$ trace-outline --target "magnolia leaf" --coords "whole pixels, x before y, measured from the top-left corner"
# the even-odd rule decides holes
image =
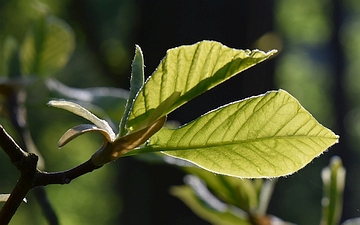
[[[94,165],[101,166],[106,163],[110,162],[122,156],[128,152],[141,145],[145,143],[148,139],[162,128],[166,121],[166,116],[163,117],[154,122],[153,124],[143,129],[133,133],[126,135],[122,137],[118,137],[114,142],[107,143],[107,145],[97,151],[92,157],[92,161]]]
[[[136,45],[135,54],[132,64],[132,70],[130,82],[130,92],[126,105],[125,111],[122,117],[119,127],[120,132],[119,133],[121,137],[126,131],[125,129],[126,123],[128,118],[134,102],[134,100],[137,94],[143,85],[144,83],[144,63],[143,54],[141,49],[140,46]]]
[[[58,148],[62,147],[69,142],[79,136],[85,133],[90,132],[98,131],[99,132],[104,136],[104,140],[105,138],[107,143],[111,141],[111,138],[109,134],[106,130],[99,128],[94,125],[90,124],[82,124],[72,128],[65,132],[63,136],[60,139],[58,143]]]
[[[182,127],[174,130],[163,128],[150,139],[150,144],[136,153],[144,152],[161,151],[167,155],[186,160],[215,173],[244,178],[266,178],[284,176],[295,172],[303,167],[329,147],[338,142],[338,136],[320,124],[300,105],[298,101],[284,90],[280,90],[265,93],[266,94],[250,98],[230,104],[213,111]]]
[[[179,91],[180,95],[176,102],[165,109],[163,114],[166,115],[195,97],[221,83],[242,71],[251,67],[265,60],[277,52],[273,50],[266,53],[258,50],[238,50],[227,47],[217,42],[211,41],[203,41],[196,44],[188,46],[182,46],[168,50],[165,57],[152,75],[148,79],[136,98],[128,120],[127,127],[131,127],[148,118],[151,113],[155,109],[174,93]]]
[[[133,132],[144,128],[147,127],[153,123],[160,118],[166,115],[166,111],[170,106],[174,104],[174,103],[180,96],[180,92],[175,92],[171,95],[159,105],[156,109],[152,110],[150,110],[151,112],[149,115],[145,120],[131,128],[130,131]]]
[[[71,54],[75,46],[75,37],[71,28],[62,20],[53,16],[42,15],[36,23],[32,30],[27,34],[21,47],[21,52],[20,56],[22,64],[23,73],[28,74],[36,74],[42,76],[49,76],[61,69],[68,61]]]
[[[108,133],[109,136],[111,141],[115,141],[115,134],[110,126],[106,121],[101,119],[97,117],[89,111],[81,106],[75,103],[67,101],[61,100],[53,100],[48,103],[49,106],[60,108],[66,110],[84,118],[91,122],[99,128],[103,130]]]

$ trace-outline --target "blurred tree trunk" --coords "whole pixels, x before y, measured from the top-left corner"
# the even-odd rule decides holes
[[[345,127],[344,119],[349,111],[348,99],[344,87],[345,71],[346,63],[344,51],[344,47],[342,44],[340,39],[345,16],[344,13],[343,3],[339,0],[333,0],[333,13],[332,18],[333,30],[333,34],[330,45],[331,50],[333,53],[332,62],[335,81],[333,92],[333,102],[336,118],[336,126],[335,131],[340,137],[340,142],[331,149],[332,154],[340,156],[343,161],[344,166],[348,169],[348,174],[354,166],[353,154],[350,150],[349,137]],[[350,176],[347,176],[343,202],[345,202],[343,212],[342,219],[356,217],[358,215],[350,215],[355,210],[348,209],[349,206],[351,209],[352,196],[356,195],[355,193],[351,193],[350,186],[356,186],[351,184]]]

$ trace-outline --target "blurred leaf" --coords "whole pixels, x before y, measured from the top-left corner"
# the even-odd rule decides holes
[[[208,195],[206,188],[199,185],[199,183],[195,184],[193,182],[192,186],[185,185],[171,188],[171,194],[177,197],[183,201],[192,211],[202,218],[208,221],[213,224],[226,225],[250,225],[251,223],[247,222],[247,215],[234,207],[232,208],[225,203],[217,202],[213,197]],[[194,190],[194,185],[197,185]],[[195,189],[198,189],[196,192]]]
[[[30,74],[42,76],[49,76],[53,74],[63,67],[67,62],[75,46],[75,38],[72,29],[64,22],[60,19],[53,16],[48,16],[44,15],[38,20],[32,30],[28,32],[21,47],[21,52],[20,56],[22,65],[23,74]]]
[[[125,111],[123,115],[119,126],[119,131],[120,129],[119,135],[122,136],[126,131],[126,124],[131,110],[135,99],[137,94],[143,85],[144,83],[144,63],[143,54],[141,48],[137,45],[136,44],[135,55],[132,64],[132,70],[130,82],[130,92],[129,97],[126,104]]]
[[[19,77],[21,74],[20,68],[19,53],[19,46],[17,42],[13,37],[9,36],[5,38],[3,45],[2,59],[0,63],[0,76]]]
[[[232,176],[244,178],[267,178],[287,175],[295,172],[303,167],[329,147],[338,141],[338,136],[320,124],[301,106],[297,100],[285,91],[278,90],[230,104],[213,111],[186,125],[175,130],[163,128],[150,139],[149,145],[131,153],[135,154],[147,152],[161,151],[165,154],[192,162],[197,165],[212,172]]]
[[[343,205],[342,199],[345,183],[345,176],[346,172],[342,164],[341,158],[336,156],[331,158],[329,166],[323,169],[321,174],[323,182],[324,190],[324,195],[322,200],[323,210],[321,225],[335,225],[339,224],[341,218],[342,208],[342,203]]]
[[[254,182],[260,181],[262,180],[257,180],[241,179],[233,177],[221,175],[217,175],[197,167],[182,167],[187,173],[194,174],[205,182],[209,190],[222,201],[227,203],[238,207],[247,212],[253,211],[257,208],[259,195],[257,190],[254,185]]]
[[[60,108],[66,110],[84,118],[96,125],[99,128],[103,130],[108,133],[111,141],[115,141],[115,134],[109,124],[104,120],[100,119],[93,114],[89,111],[81,106],[75,103],[67,101],[61,100],[53,100],[48,103],[49,106]]]
[[[276,53],[276,49],[267,53],[257,50],[238,50],[227,47],[217,42],[211,41],[203,41],[196,44],[188,46],[182,46],[168,50],[166,55],[154,73],[148,79],[136,98],[126,126],[130,128],[143,121],[150,116],[156,108],[176,92],[178,92],[180,96],[175,102],[163,111],[163,115],[166,115],[195,97],[221,83],[242,71],[251,67],[265,60]]]

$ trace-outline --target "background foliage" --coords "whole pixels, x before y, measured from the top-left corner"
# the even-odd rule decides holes
[[[277,58],[249,70],[189,103],[170,115],[170,119],[185,123],[218,106],[272,89],[284,88],[297,98],[319,121],[341,136],[340,143],[298,173],[278,181],[269,208],[269,212],[285,220],[299,224],[316,224],[320,221],[322,189],[320,172],[328,163],[330,156],[338,155],[342,158],[347,174],[344,203],[343,220],[360,216],[359,210],[360,206],[359,159],[360,112],[359,107],[359,69],[358,62],[360,52],[359,33],[360,4],[354,0],[339,1],[335,0],[297,0],[195,1],[87,0],[61,1],[5,0],[0,2],[0,44],[9,34],[19,43],[23,43],[31,27],[43,12],[48,12],[61,19],[72,28],[76,38],[75,51],[66,66],[54,74],[55,78],[69,86],[81,88],[102,86],[128,89],[131,61],[135,44],[140,45],[145,55],[145,74],[149,75],[156,67],[167,49],[184,44],[190,44],[205,39],[213,39],[235,48],[258,48],[265,50],[276,48],[281,50]],[[196,216],[180,201],[169,194],[169,186],[183,184],[183,171],[168,165],[150,165],[129,156],[63,186],[50,186],[46,188],[63,224],[117,224],[170,224],[208,224]],[[51,95],[41,82],[34,82],[30,87],[27,101],[29,125],[34,141],[43,154],[47,171],[64,170],[85,160],[101,142],[101,137],[94,135],[85,135],[62,149],[57,151],[56,143],[67,128],[83,122],[80,118],[59,110],[47,108],[46,103]],[[30,193],[28,203],[22,205],[11,224],[19,224],[30,221],[34,224],[46,224],[35,201]],[[18,175],[8,160],[0,160],[0,193],[10,192]],[[1,117],[0,122],[8,129],[9,124]],[[0,150],[0,159],[7,158]],[[0,52],[4,52],[4,46],[0,45]],[[0,56],[1,64],[4,56]]]

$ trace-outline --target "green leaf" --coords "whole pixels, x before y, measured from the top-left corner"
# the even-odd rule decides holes
[[[214,174],[200,168],[192,166],[193,167],[184,167],[183,169],[187,172],[195,175],[203,180],[206,184],[209,190],[218,198],[222,201],[235,206],[247,212],[253,211],[257,208],[259,195],[257,190],[253,184],[257,182],[263,180],[257,179],[258,180],[243,179],[239,179],[234,177],[219,175]]]
[[[242,71],[251,67],[265,60],[276,53],[276,49],[267,53],[257,50],[238,50],[227,47],[217,42],[211,41],[203,41],[196,44],[188,46],[183,46],[168,50],[166,55],[154,73],[148,79],[136,98],[128,120],[127,127],[132,127],[149,117],[156,108],[176,92],[180,93],[179,98],[171,105],[163,111],[163,115],[166,115],[198,95],[208,90],[221,83]]]
[[[240,214],[237,212],[241,210],[235,210],[225,204],[221,205],[217,207],[210,203],[209,202],[211,198],[197,195],[197,194],[192,187],[185,185],[183,186],[172,187],[170,191],[172,195],[176,196],[180,199],[195,213],[202,218],[214,224],[225,225],[250,225],[251,223],[247,221],[246,214]]]
[[[83,89],[79,88],[75,88],[67,86],[53,78],[48,78],[50,79],[46,79],[46,85],[52,93],[58,98],[65,98],[72,101],[76,102],[93,112],[97,116],[107,120],[108,122],[115,121],[117,122],[120,121],[121,117],[124,112],[127,99],[129,95],[129,91],[121,88],[99,87],[85,88]],[[115,129],[117,127],[111,126]]]
[[[321,224],[331,225],[335,225],[339,224],[341,217],[342,210],[342,206],[343,202],[342,203],[343,194],[345,183],[345,176],[346,172],[344,167],[342,166],[342,162],[340,158],[336,156],[331,158],[330,165],[322,170],[321,176],[323,181],[324,191],[324,195],[322,201],[323,209],[323,213],[322,220]]]
[[[203,168],[216,173],[244,178],[262,178],[277,177],[292,174],[303,167],[329,147],[338,142],[338,136],[320,124],[300,105],[298,101],[284,90],[270,92],[227,105],[209,113],[194,121],[178,129],[174,130],[163,128],[151,138],[148,146],[134,153],[161,151],[165,154],[192,162]]]
[[[103,130],[108,133],[109,136],[111,141],[115,141],[115,134],[109,124],[104,120],[100,119],[93,114],[89,111],[81,106],[75,103],[67,101],[61,100],[53,100],[48,103],[49,106],[60,108],[66,110],[84,118],[91,122],[99,128]]]
[[[130,92],[129,97],[126,104],[125,111],[122,117],[119,127],[120,132],[119,133],[120,136],[124,135],[126,131],[126,124],[136,96],[143,85],[144,83],[144,63],[143,54],[141,49],[140,46],[136,45],[135,54],[132,64],[132,70],[130,82]]]
[[[41,76],[48,76],[53,74],[63,67],[67,62],[75,46],[75,38],[72,29],[63,21],[56,17],[43,15],[39,18],[34,27],[26,36],[21,48],[21,52],[20,56],[22,65],[22,70],[24,74],[33,74]]]

